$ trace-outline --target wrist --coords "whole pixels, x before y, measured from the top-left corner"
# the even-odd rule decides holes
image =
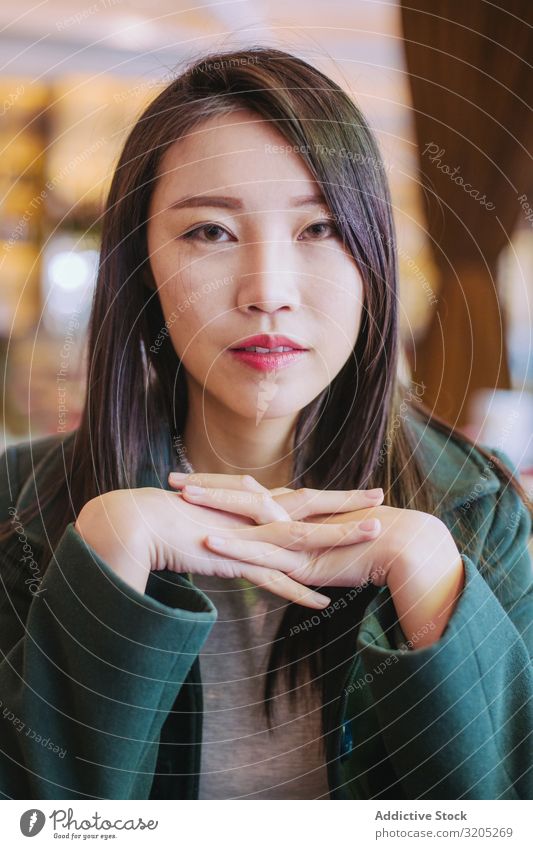
[[[105,499],[104,495],[87,503],[80,512],[74,525],[75,530],[115,574],[140,593],[144,594],[151,568],[150,544],[143,523],[130,522],[122,509],[118,512],[112,498]],[[110,497],[116,493],[108,493]]]
[[[386,582],[392,597],[402,630],[412,648],[422,648],[436,642],[442,635],[452,615],[464,586],[464,562],[449,532],[449,537],[434,541],[432,548],[422,552],[417,556],[404,556],[396,559],[387,574]]]

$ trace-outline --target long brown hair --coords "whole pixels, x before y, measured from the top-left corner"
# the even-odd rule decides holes
[[[335,82],[303,60],[281,50],[256,46],[249,49],[208,54],[192,63],[156,97],[133,126],[116,167],[104,214],[100,263],[90,326],[86,399],[80,425],[67,447],[68,480],[50,482],[22,523],[57,498],[47,530],[51,550],[87,501],[111,490],[137,487],[146,471],[148,451],[155,481],[166,482],[173,434],[183,431],[187,413],[187,396],[183,370],[169,337],[153,353],[154,343],[165,323],[148,261],[146,232],[149,203],[162,157],[168,147],[210,117],[244,107],[255,111],[277,128],[298,150],[322,189],[337,226],[363,277],[365,300],[361,327],[352,355],[330,385],[299,414],[294,443],[294,487],[349,489],[383,486],[388,505],[439,514],[440,504],[417,455],[406,416],[400,413],[402,403],[450,438],[469,443],[410,394],[398,379],[398,294],[395,237],[389,190],[380,153],[371,130],[355,103]],[[369,585],[342,610],[309,629],[298,631],[297,626],[310,617],[310,608],[288,604],[272,646],[265,689],[265,705],[270,723],[275,679],[279,670],[289,671],[289,686],[293,692],[305,669],[311,673],[313,684],[324,683],[329,671],[353,655],[358,624],[376,589]],[[497,458],[477,446],[501,477],[527,499],[523,489]],[[152,421],[168,424],[168,445],[153,447]],[[346,591],[327,587],[333,602]],[[14,530],[4,526],[4,537]]]

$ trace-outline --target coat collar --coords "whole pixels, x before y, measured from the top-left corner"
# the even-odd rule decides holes
[[[415,439],[413,450],[425,470],[425,474],[435,489],[441,510],[445,512],[459,508],[463,504],[474,501],[483,496],[497,492],[500,487],[500,479],[493,469],[493,465],[473,446],[461,440],[447,436],[417,417],[409,416],[408,423]]]
[[[414,453],[421,461],[428,479],[436,489],[440,507],[444,511],[457,509],[460,505],[497,491],[500,485],[499,479],[483,456],[474,448],[458,442],[416,418],[410,416],[409,424],[415,438]],[[76,436],[76,430],[65,435],[54,435],[25,443],[16,447],[20,457],[24,451],[24,464],[19,460],[24,480],[16,504],[18,514],[36,500],[42,501],[44,490],[44,474],[52,472],[55,477],[66,478],[64,452]],[[142,476],[142,486],[153,486],[168,489],[167,472],[182,469],[177,457],[169,451],[169,439],[161,439],[159,460],[164,470],[164,476],[158,477],[154,470],[154,453],[148,454]],[[26,535],[39,545],[44,545],[47,536],[43,518],[46,514],[39,511],[38,515],[25,524]]]

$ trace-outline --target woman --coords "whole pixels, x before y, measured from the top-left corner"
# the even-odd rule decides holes
[[[171,83],[142,114],[129,135],[115,173],[105,211],[100,265],[91,322],[86,402],[80,427],[68,435],[8,449],[3,462],[1,672],[3,719],[0,789],[11,798],[532,798],[530,735],[532,575],[527,549],[531,520],[524,494],[504,453],[473,446],[425,408],[416,389],[401,386],[398,376],[397,273],[390,197],[378,148],[364,119],[350,98],[324,74],[283,50],[257,49],[206,56]],[[204,483],[204,493],[183,487]]]

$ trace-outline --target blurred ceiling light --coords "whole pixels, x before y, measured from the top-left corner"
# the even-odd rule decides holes
[[[168,40],[168,33],[165,32],[164,21],[162,27],[155,24],[146,17],[138,15],[118,15],[113,18],[107,42],[118,47],[129,49],[143,49],[159,46]]]
[[[43,322],[47,330],[55,334],[61,334],[73,316],[82,328],[87,323],[97,274],[99,253],[96,249],[79,244],[79,240],[74,237],[63,236],[50,240],[43,253]]]
[[[50,261],[49,272],[51,283],[59,288],[69,291],[74,289],[85,288],[89,280],[92,280],[94,273],[94,267],[99,254],[95,251],[82,251],[78,253],[64,251],[55,255]]]

